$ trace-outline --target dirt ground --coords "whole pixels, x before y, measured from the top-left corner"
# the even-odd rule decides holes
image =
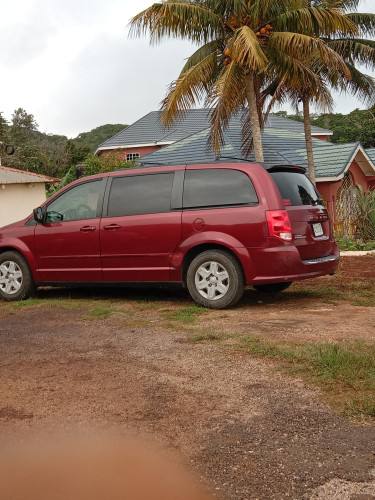
[[[137,300],[133,300],[134,291],[101,291],[100,299],[110,303],[121,299],[127,310],[104,319],[88,319],[85,309],[73,307],[75,294],[70,291],[45,289],[38,292],[38,298],[71,297],[72,308],[26,307],[16,311],[0,303],[0,442],[23,439],[38,432],[65,431],[85,432],[90,429],[137,433],[169,449],[195,471],[219,500],[271,499],[375,499],[375,428],[372,424],[360,425],[338,416],[320,400],[318,391],[309,388],[300,380],[276,372],[271,361],[254,358],[242,352],[224,351],[219,345],[187,342],[188,329],[166,321],[165,315],[192,303],[183,291],[158,291],[158,301],[151,301],[147,291],[136,291]],[[248,291],[237,308],[224,311],[210,311],[198,317],[195,329],[259,334],[271,338],[317,341],[361,338],[374,341],[375,337],[375,307],[352,306],[348,302],[326,303],[322,299],[296,295],[281,301],[261,301],[252,291]],[[308,282],[320,286],[347,287],[347,277],[355,275],[360,279],[375,279],[374,257],[356,258],[346,257],[338,275]],[[80,291],[78,297],[92,299],[91,292]],[[296,291],[304,285],[292,285]]]

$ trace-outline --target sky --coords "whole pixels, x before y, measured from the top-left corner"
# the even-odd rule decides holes
[[[0,51],[0,113],[9,121],[14,110],[21,107],[34,116],[42,133],[66,135],[69,139],[103,124],[112,123],[130,124],[149,112],[158,109],[170,83],[177,77],[186,59],[196,48],[189,43],[176,40],[165,41],[156,46],[149,44],[148,38],[129,38],[128,24],[131,17],[152,4],[152,0],[13,0],[1,4]],[[345,95],[335,95],[335,112],[348,113],[355,108],[364,106],[357,100]],[[375,0],[362,0],[358,11],[375,13]]]

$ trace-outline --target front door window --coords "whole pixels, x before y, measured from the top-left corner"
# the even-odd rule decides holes
[[[50,223],[68,221],[83,220],[96,218],[99,195],[101,187],[101,180],[84,183],[74,187],[60,196],[49,204],[47,210],[47,218],[46,222]]]

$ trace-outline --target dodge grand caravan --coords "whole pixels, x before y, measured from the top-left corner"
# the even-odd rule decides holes
[[[186,287],[194,301],[203,306],[217,309],[232,306],[241,298],[246,284],[262,291],[283,291],[295,281],[334,273],[338,265],[339,249],[332,236],[328,214],[318,193],[305,174],[305,169],[297,166],[264,166],[248,163],[196,165],[169,167],[134,168],[79,179],[58,192],[26,219],[0,229],[0,296],[6,300],[18,300],[28,298],[39,285],[51,286],[146,283],[179,283]]]

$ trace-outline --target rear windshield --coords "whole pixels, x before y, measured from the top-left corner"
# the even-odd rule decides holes
[[[274,171],[269,172],[277,186],[283,199],[285,206],[290,205],[294,206],[303,205],[310,205],[323,204],[320,195],[311,182],[303,173],[299,172],[285,170],[283,171]]]

